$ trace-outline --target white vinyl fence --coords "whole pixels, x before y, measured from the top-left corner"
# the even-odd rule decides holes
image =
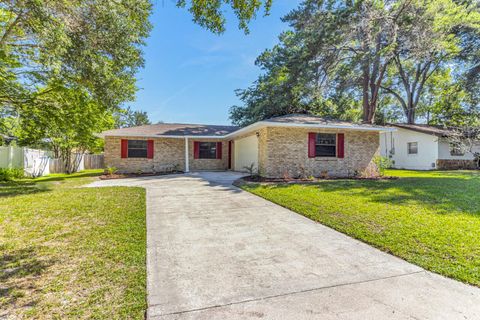
[[[0,168],[23,168],[26,175],[35,177],[40,176],[47,175],[51,173],[64,173],[64,166],[62,160],[53,158],[51,152],[46,151],[14,146],[4,147],[0,147]],[[89,169],[100,169],[104,168],[103,155],[78,154],[74,154],[72,161],[74,161],[78,171]]]

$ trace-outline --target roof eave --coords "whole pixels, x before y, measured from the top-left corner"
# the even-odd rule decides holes
[[[265,127],[289,127],[300,128],[323,129],[338,129],[342,130],[363,131],[386,132],[392,132],[397,131],[397,129],[388,127],[374,127],[376,126],[368,127],[357,125],[348,126],[346,125],[342,125],[314,124],[309,124],[287,123],[283,123],[263,121],[260,121],[243,128],[226,135],[225,138],[229,138],[233,137],[255,130]]]
[[[214,139],[221,139],[225,138],[225,135],[219,135],[215,136],[207,135],[157,135],[135,134],[100,134],[96,136],[103,138],[108,137],[127,137],[148,138],[165,138],[182,139],[189,138]]]
[[[396,128],[386,127],[374,127],[376,126],[369,127],[358,125],[354,125],[350,126],[346,125],[324,124],[310,124],[288,123],[280,123],[264,121],[260,121],[235,131],[224,135],[214,135],[216,136],[208,135],[159,135],[133,134],[127,134],[101,133],[96,136],[101,138],[110,137],[131,137],[154,138],[167,138],[182,139],[186,138],[193,139],[224,139],[231,138],[265,127],[282,127],[299,128],[322,129],[353,130],[354,131],[393,132],[398,130]]]

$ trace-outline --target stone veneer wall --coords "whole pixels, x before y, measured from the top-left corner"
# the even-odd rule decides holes
[[[168,138],[154,138],[110,137],[106,137],[104,151],[106,167],[116,167],[121,172],[162,172],[174,167],[181,171],[185,171],[185,158],[184,139]],[[121,158],[121,139],[142,140],[154,140],[154,159],[140,158]],[[228,143],[223,142],[222,147],[222,159],[194,159],[193,139],[189,139],[189,160],[190,171],[203,170],[226,170],[228,163]],[[197,141],[210,141],[215,142],[220,140],[206,139],[198,139]]]
[[[330,176],[341,177],[352,176],[356,174],[360,174],[368,170],[376,170],[372,159],[379,154],[379,136],[378,132],[373,132],[329,130],[319,130],[296,128],[269,127],[260,131],[259,144],[259,164],[262,174],[268,177],[282,177],[286,175],[292,177],[296,177],[304,175],[321,176],[325,172]],[[308,132],[345,133],[345,156],[343,159],[335,158],[308,158]]]

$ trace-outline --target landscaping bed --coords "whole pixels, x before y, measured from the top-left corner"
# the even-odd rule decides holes
[[[102,172],[98,170],[69,175],[53,175],[36,179],[28,179],[0,184],[0,319],[143,319],[146,306],[146,265],[145,191],[141,188],[114,187],[110,188],[80,188],[86,183],[94,181]]]
[[[159,176],[175,174],[180,174],[184,173],[180,171],[175,171],[173,172],[165,172],[159,173],[161,172],[147,173],[116,173],[108,174],[110,173],[105,173],[99,176],[99,179],[104,180],[118,179],[131,178],[144,177],[155,176]]]
[[[330,176],[322,177],[300,178],[268,178],[260,176],[247,176],[239,180],[249,183],[251,182],[256,183],[282,183],[295,184],[316,183],[321,181],[330,180],[394,180],[399,178],[395,176],[387,176],[365,177],[360,176],[356,177],[328,177]]]
[[[246,190],[337,230],[418,265],[426,269],[480,287],[480,198],[478,194],[480,187],[480,173],[473,171],[422,171],[388,170],[386,175],[398,177],[397,179],[379,180],[324,180],[311,183],[244,183],[241,187]]]

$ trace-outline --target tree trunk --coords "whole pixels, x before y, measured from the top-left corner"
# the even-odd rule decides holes
[[[363,72],[362,87],[363,95],[362,99],[363,113],[362,121],[365,123],[371,123],[370,110],[370,97],[369,93],[370,81],[370,72],[368,63],[364,62],[363,67]]]
[[[413,91],[409,97],[408,96],[407,107],[407,114],[406,112],[407,122],[409,124],[414,124],[415,122],[415,115],[416,105],[414,105],[413,96]]]

